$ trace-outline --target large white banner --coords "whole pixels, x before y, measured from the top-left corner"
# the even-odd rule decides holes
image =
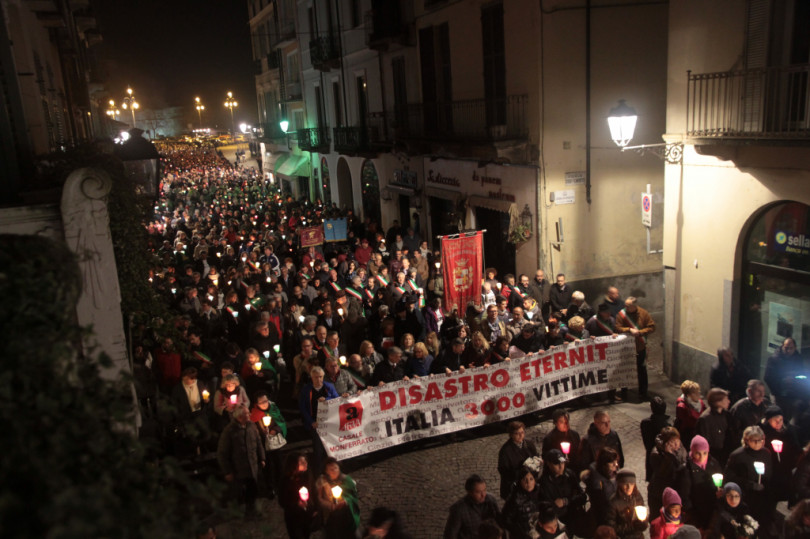
[[[364,454],[410,441],[445,434],[511,418],[559,404],[578,397],[623,387],[636,387],[636,354],[634,340],[625,336],[590,339],[568,344],[519,359],[447,375],[437,375],[387,384],[369,389],[355,397],[334,399],[320,404],[318,408],[318,433],[328,453],[340,460]]]

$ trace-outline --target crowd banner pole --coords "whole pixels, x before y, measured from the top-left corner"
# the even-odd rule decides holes
[[[483,244],[482,240],[484,231],[472,231],[449,236],[441,237],[442,267],[444,283],[444,312],[451,312],[454,308],[463,315],[470,300],[480,305],[481,298],[480,289],[483,267]]]
[[[399,381],[369,388],[356,396],[338,398],[321,403],[318,408],[317,431],[327,452],[339,460],[361,455],[404,443],[503,421],[554,406],[579,397],[598,393],[619,387],[635,387],[637,381],[635,339],[622,334],[617,337],[602,337],[573,342],[521,358],[450,374],[439,374]]]

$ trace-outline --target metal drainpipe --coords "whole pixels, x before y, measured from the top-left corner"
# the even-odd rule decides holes
[[[591,0],[586,0],[586,30],[585,46],[586,48],[586,100],[585,108],[586,118],[586,139],[585,143],[586,149],[586,200],[588,205],[592,203],[591,196]]]

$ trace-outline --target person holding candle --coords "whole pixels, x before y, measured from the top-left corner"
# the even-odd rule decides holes
[[[721,492],[723,477],[723,469],[717,460],[711,456],[708,442],[701,435],[695,435],[690,445],[689,459],[676,482],[679,493],[683,501],[684,521],[701,529],[708,529],[717,499]]]
[[[719,501],[711,522],[709,538],[735,538],[740,536],[737,530],[738,526],[749,519],[753,518],[748,504],[743,501],[744,496],[743,491],[737,483],[733,482],[727,482],[723,488],[723,495]],[[754,522],[758,528],[760,523]],[[750,537],[755,537],[756,533]]]
[[[245,360],[242,365],[240,373],[241,377],[245,382],[246,391],[250,395],[254,395],[260,391],[266,392],[270,394],[275,394],[277,386],[277,372],[270,359],[272,351],[268,351],[262,355],[256,348],[248,348],[245,352]]]
[[[611,428],[611,421],[609,413],[605,410],[597,410],[594,414],[592,423],[589,427],[586,437],[582,441],[580,454],[581,468],[586,468],[595,461],[600,450],[605,447],[609,447],[615,450],[619,456],[619,468],[623,467],[624,463],[624,455],[620,437],[616,431]]]
[[[486,482],[478,474],[473,474],[466,479],[465,486],[466,495],[454,503],[450,508],[443,535],[444,539],[460,539],[477,537],[479,527],[484,520],[492,519],[497,522],[501,521],[501,512],[495,498],[487,492]]]
[[[502,499],[507,500],[515,482],[520,479],[518,474],[523,464],[528,458],[538,456],[537,448],[533,442],[525,439],[525,424],[519,421],[512,421],[507,426],[509,438],[499,450],[498,459],[498,471],[500,475],[500,495]]]
[[[765,436],[760,426],[753,426],[745,429],[742,439],[742,446],[732,452],[725,467],[724,480],[738,484],[746,501],[751,507],[753,516],[761,525],[763,530],[768,530],[773,518],[773,514],[776,504],[771,490],[773,473],[773,466],[771,453],[765,447]]]
[[[308,469],[308,461],[302,453],[292,452],[286,458],[279,499],[279,504],[283,509],[287,533],[290,539],[309,539],[317,515],[315,496],[315,486]]]
[[[239,378],[233,374],[229,374],[223,377],[221,384],[214,396],[213,408],[214,412],[213,419],[216,430],[222,430],[230,421],[232,413],[238,406],[249,406],[250,402],[244,388],[240,384]]]
[[[178,443],[175,449],[178,456],[191,453],[197,447],[206,442],[210,435],[210,426],[208,420],[207,412],[210,408],[210,397],[202,381],[198,379],[197,369],[193,367],[188,367],[181,372],[181,382],[172,391],[171,397],[177,416],[177,425],[180,429]]]
[[[610,499],[607,513],[606,524],[613,527],[620,539],[642,539],[645,531],[648,527],[646,508],[643,497],[638,491],[636,484],[636,476],[633,471],[625,468],[619,471],[616,478],[617,486],[616,492]]]
[[[331,539],[354,539],[356,531],[360,524],[360,517],[359,500],[356,485],[351,477],[342,473],[338,462],[334,457],[330,457],[325,460],[323,473],[316,482],[317,501],[323,521],[325,536]]]
[[[335,358],[330,358],[326,360],[325,371],[325,381],[331,383],[335,388],[338,394],[343,397],[347,397],[358,393],[358,387],[354,379],[346,369],[342,367],[341,362]]]
[[[268,438],[280,435],[286,440],[287,434],[287,424],[278,406],[272,402],[266,392],[261,392],[256,395],[255,403],[251,409],[250,420],[255,423],[259,430],[265,443],[266,454],[269,465],[264,467],[263,482],[260,486],[260,491],[266,489],[269,499],[274,499],[274,491],[279,491],[281,479],[282,464],[280,447],[274,447]]]
[[[570,428],[570,416],[567,410],[563,408],[557,408],[552,414],[552,420],[555,427],[543,438],[542,451],[544,454],[552,449],[560,449],[566,456],[568,460],[567,468],[574,471],[579,471],[579,455],[581,439],[579,434],[574,430]],[[562,444],[568,444],[567,447]]]
[[[666,414],[667,405],[661,396],[655,396],[650,399],[650,405],[651,415],[640,422],[640,427],[642,439],[645,449],[645,469],[647,481],[651,478],[653,474],[650,468],[650,455],[655,446],[656,439],[664,427],[672,426],[670,422],[670,416]],[[681,439],[683,444],[683,434],[681,434]]]
[[[738,431],[743,431],[747,426],[759,425],[764,416],[767,409],[772,403],[766,396],[766,389],[763,381],[755,379],[750,379],[747,384],[746,394],[747,396],[739,400],[731,407],[730,412],[735,421],[735,425]]]
[[[766,410],[765,415],[761,422],[761,427],[765,435],[765,449],[771,452],[773,466],[772,491],[777,501],[784,501],[788,499],[792,475],[802,451],[792,427],[785,423],[782,411],[779,406],[773,405]]]

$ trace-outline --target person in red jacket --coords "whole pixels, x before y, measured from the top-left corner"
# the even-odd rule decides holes
[[[651,522],[650,533],[650,539],[665,539],[669,537],[682,527],[681,517],[682,507],[682,501],[679,495],[674,489],[667,487],[664,491],[662,497],[662,505],[659,516]]]
[[[162,342],[161,346],[155,350],[154,355],[158,369],[159,384],[161,389],[166,393],[170,393],[172,389],[180,383],[181,377],[181,356],[174,346],[173,340],[169,337],[165,337]]]
[[[701,389],[699,384],[690,380],[685,380],[681,384],[682,395],[676,400],[676,418],[673,426],[679,431],[683,445],[688,446],[695,434],[695,430],[698,419],[706,408],[706,404],[701,397]]]

